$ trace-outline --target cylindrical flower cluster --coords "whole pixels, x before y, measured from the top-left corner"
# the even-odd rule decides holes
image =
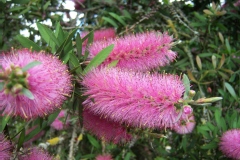
[[[57,108],[60,108],[62,104],[70,94],[72,86],[71,85],[71,77],[67,70],[67,66],[61,62],[58,58],[52,55],[41,52],[32,52],[26,48],[21,50],[14,50],[10,53],[4,54],[0,62],[4,75],[0,81],[4,83],[4,89],[0,93],[0,110],[3,110],[3,115],[19,116],[25,119],[30,119],[38,117],[38,116],[42,117],[52,112]],[[29,69],[23,72],[22,68],[34,61],[42,63]],[[34,99],[30,99],[23,94],[23,88],[27,89],[33,94]],[[16,77],[11,79],[11,78],[12,75]],[[3,79],[7,77],[7,80]]]
[[[127,71],[116,68],[102,68],[100,69],[95,69],[84,77],[82,84],[86,89],[85,93],[88,97],[84,103],[83,103],[86,108],[93,113],[107,118],[119,123],[123,123],[132,126],[138,127],[161,128],[173,127],[174,124],[178,119],[180,112],[174,105],[180,100],[185,89],[179,76],[167,74],[146,74]]]
[[[126,35],[128,36],[113,39],[109,39],[105,41],[99,41],[94,43],[89,47],[90,59],[94,57],[104,48],[114,43],[114,48],[107,59],[103,62],[103,66],[107,66],[109,64],[114,61],[118,61],[117,67],[121,68],[125,68],[130,70],[141,71],[147,71],[155,68],[160,66],[164,66],[175,59],[177,54],[171,50],[170,50],[173,38],[166,33],[154,32],[149,32],[140,34],[132,35]]]

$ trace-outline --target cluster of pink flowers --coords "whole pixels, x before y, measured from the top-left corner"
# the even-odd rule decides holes
[[[12,52],[4,54],[0,62],[2,67],[3,73],[8,77],[12,77],[9,75],[14,75],[16,78],[11,81],[0,80],[5,83],[4,88],[0,93],[0,110],[3,110],[3,114],[13,116],[19,116],[25,119],[32,119],[38,117],[43,117],[52,112],[56,109],[61,107],[62,103],[66,100],[66,97],[70,94],[72,86],[71,85],[71,77],[67,70],[67,66],[61,62],[58,58],[52,55],[41,52],[32,52],[27,49],[20,50],[12,50]],[[30,63],[38,60],[41,64],[38,65],[24,72],[21,69]],[[30,99],[23,94],[21,90],[23,86],[28,89],[33,95],[34,99]],[[19,79],[17,84],[14,84],[17,78]],[[9,91],[9,87],[13,86],[11,90],[13,93]]]
[[[240,129],[232,129],[225,132],[220,139],[219,148],[227,157],[235,159],[240,159]]]

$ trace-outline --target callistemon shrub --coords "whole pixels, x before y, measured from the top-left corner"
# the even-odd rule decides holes
[[[112,142],[116,144],[118,143],[122,143],[127,142],[131,140],[131,135],[127,133],[126,129],[118,123],[110,121],[102,116],[102,117],[98,115],[95,115],[87,110],[86,108],[83,112],[83,124],[85,129],[89,131],[100,139],[106,142]]]
[[[240,129],[232,129],[223,133],[223,134],[220,139],[219,148],[227,157],[235,159],[240,159]]]
[[[13,50],[9,53],[4,54],[0,62],[2,67],[1,74],[1,83],[3,87],[0,93],[0,110],[2,110],[4,115],[19,116],[25,119],[30,119],[38,117],[38,116],[42,117],[52,112],[56,109],[61,107],[62,103],[64,102],[71,91],[71,77],[67,70],[67,66],[61,62],[58,58],[52,55],[41,52],[32,52],[27,49],[23,49],[19,50]],[[29,64],[31,64],[34,62],[39,62],[39,64],[35,66],[28,68]]]
[[[144,33],[132,35],[128,35],[124,37],[112,39],[109,39],[105,41],[98,41],[92,44],[89,48],[89,54],[90,52],[89,58],[91,59],[95,57],[102,49],[114,43],[114,48],[108,57],[103,63],[104,67],[113,62],[118,60],[117,67],[129,69],[137,71],[146,71],[157,67],[166,65],[175,59],[177,54],[171,50],[170,50],[173,43],[173,38],[166,33],[154,32],[148,32]]]
[[[185,90],[184,85],[179,76],[167,74],[152,74],[129,71],[122,70],[118,68],[100,68],[93,70],[86,75],[81,82],[84,87],[85,85],[85,93],[83,94],[89,96],[83,103],[84,106],[93,113],[100,115],[119,123],[124,123],[131,126],[136,127],[161,128],[173,127],[173,125],[179,120],[180,109],[176,108],[175,105],[181,98]]]
[[[0,133],[0,159],[3,160],[10,160],[10,159],[12,156],[12,152],[13,146],[9,140],[7,139],[3,133]]]

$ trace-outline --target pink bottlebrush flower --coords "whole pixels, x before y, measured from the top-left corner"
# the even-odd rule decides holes
[[[69,120],[66,120],[66,123],[64,124],[65,117],[66,111],[62,110],[59,114],[57,118],[55,119],[51,125],[51,127],[57,130],[62,130],[69,125]]]
[[[109,154],[105,154],[103,155],[98,155],[96,158],[96,160],[113,160],[112,156]]]
[[[45,151],[42,149],[35,147],[29,149],[23,154],[18,156],[19,160],[53,160],[54,158]]]
[[[175,59],[177,54],[170,50],[173,38],[166,33],[152,32],[145,33],[133,35],[128,35],[124,37],[120,38],[113,39],[109,39],[105,41],[99,41],[92,44],[89,48],[90,53],[89,58],[91,59],[97,55],[102,49],[114,43],[114,48],[108,57],[103,63],[104,67],[114,61],[118,60],[117,67],[122,68],[126,68],[131,70],[140,71],[146,71],[160,66],[164,66]]]
[[[100,117],[100,116],[95,115],[88,111],[89,110],[84,110],[83,113],[83,124],[85,129],[89,131],[93,134],[97,136],[98,138],[107,142],[112,142],[116,144],[118,143],[130,141],[131,139],[131,135],[127,133],[126,129],[122,126],[119,124]]]
[[[2,59],[0,63],[3,68],[3,72],[9,73],[9,75],[13,73],[16,78],[12,83],[17,80],[19,84],[13,85],[17,87],[12,87],[9,93],[9,88],[5,87],[11,87],[10,83],[6,82],[4,90],[0,91],[0,110],[3,110],[3,114],[15,116],[19,116],[25,119],[30,119],[38,117],[38,116],[43,117],[52,112],[56,109],[61,107],[62,103],[66,100],[66,96],[70,95],[71,89],[71,77],[67,70],[67,66],[62,63],[58,58],[52,55],[48,54],[44,52],[32,52],[27,49],[23,49],[19,50],[13,50],[12,53],[4,54]],[[21,68],[34,61],[38,61],[42,63],[24,72],[21,71]],[[29,90],[30,90],[34,97],[34,99],[30,99],[21,93],[21,86],[23,86]]]
[[[232,129],[225,132],[220,139],[219,148],[227,157],[235,159],[240,159],[240,129]]]
[[[179,120],[175,125],[173,128],[174,131],[179,134],[187,134],[192,132],[195,127],[195,123],[196,125],[195,121],[194,116],[193,114],[188,114],[182,113],[182,114]]]
[[[13,147],[10,141],[6,139],[5,135],[2,133],[0,133],[0,159],[3,160],[10,160],[12,153],[11,154]]]
[[[173,127],[173,123],[175,123],[180,112],[175,108],[174,104],[180,100],[185,89],[183,83],[179,77],[175,75],[165,74],[146,74],[138,72],[125,71],[118,68],[102,68],[93,70],[86,75],[83,79],[82,84],[86,89],[84,94],[89,96],[83,104],[92,112],[96,114],[101,115],[114,121],[120,123],[125,123],[132,126],[139,127],[161,128],[162,127]]]

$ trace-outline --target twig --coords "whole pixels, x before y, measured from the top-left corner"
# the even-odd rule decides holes
[[[68,157],[69,160],[74,160],[73,153],[74,155],[74,144],[76,136],[77,136],[76,131],[76,123],[73,128],[72,135],[72,137],[70,141],[70,149]]]

